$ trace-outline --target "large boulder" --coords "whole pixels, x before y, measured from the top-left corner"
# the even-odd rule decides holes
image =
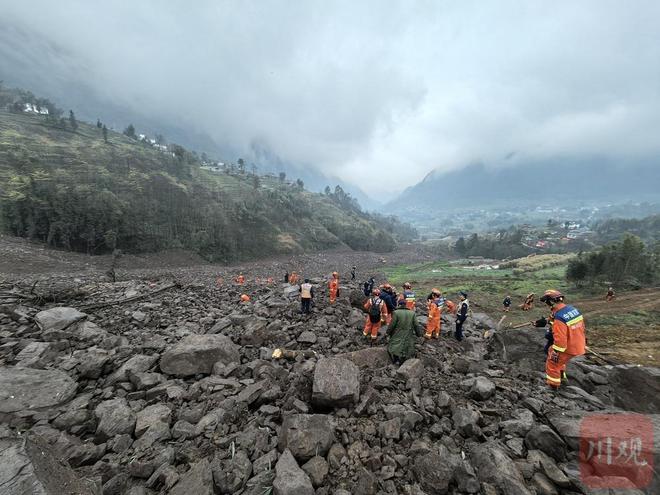
[[[28,435],[27,439],[0,438],[0,492],[4,495],[99,495],[98,491],[91,482],[80,479],[68,465],[60,461],[44,439],[36,435]]]
[[[543,329],[530,327],[528,328],[523,328],[511,331],[505,329],[495,333],[488,343],[489,358],[494,359],[498,359],[505,362],[514,363],[519,367],[531,370],[543,371],[545,361],[543,353],[543,347],[545,343],[544,333]]]
[[[512,495],[532,495],[532,493],[526,486],[524,478],[517,466],[507,453],[505,448],[496,441],[490,441],[485,443],[479,444],[472,450],[472,464],[476,469],[479,480],[483,483],[487,483],[493,485],[498,488],[500,492]]]
[[[125,399],[118,398],[116,399],[108,400],[101,403],[95,408],[95,414],[99,421],[97,427],[96,434],[99,440],[104,441],[118,435],[124,434],[133,435],[136,422],[136,415],[128,405]]]
[[[320,360],[316,366],[313,383],[312,400],[315,405],[325,407],[340,407],[349,405],[358,402],[360,390],[360,372],[357,366],[352,362],[342,358],[326,358]]]
[[[28,368],[6,367],[0,367],[0,419],[3,413],[14,413],[27,410],[36,411],[57,406],[70,400],[76,393],[77,385],[67,374],[56,370],[41,370]]]
[[[114,372],[106,379],[106,384],[110,385],[118,382],[129,381],[131,375],[136,375],[134,374],[145,372],[153,366],[158,359],[157,355],[149,356],[151,355],[136,354],[125,362]]]
[[[558,461],[564,460],[566,456],[566,445],[563,439],[552,429],[545,425],[536,425],[529,431],[525,437],[525,444],[529,450],[537,449],[541,451]]]
[[[354,363],[359,367],[378,368],[384,367],[390,364],[391,362],[389,355],[385,347],[370,347],[347,353],[340,354],[336,357],[344,358]]]
[[[56,331],[63,330],[79,320],[84,319],[87,315],[73,308],[65,307],[57,307],[39,312],[35,315],[34,320],[42,331]]]
[[[657,413],[660,409],[660,368],[642,367],[628,365],[626,366],[616,366],[610,372],[609,380],[612,386],[614,398],[614,404],[626,410],[642,413]]]
[[[227,337],[223,335],[212,334],[210,335],[191,335],[186,337],[162,355],[160,363],[160,367],[163,372],[171,375],[182,376],[194,375],[199,373],[210,374],[215,363],[219,361],[225,364],[240,362],[239,348]]]
[[[186,473],[182,475],[177,484],[173,487],[169,493],[171,495],[213,495],[213,479],[210,464],[207,459],[201,459],[193,465]]]
[[[286,448],[280,457],[275,467],[276,475],[273,485],[273,491],[274,495],[314,495],[314,490],[310,478],[298,465],[294,457],[290,451]]]
[[[479,401],[483,401],[489,399],[495,392],[496,386],[492,381],[485,377],[481,376],[475,378],[467,395],[471,398]]]
[[[449,485],[453,478],[453,474],[456,466],[453,460],[454,456],[445,457],[433,452],[418,456],[414,461],[413,468],[416,478],[425,492],[434,495],[443,495],[448,493]],[[445,454],[448,454],[445,448]]]
[[[314,415],[304,414],[292,414],[285,417],[282,423],[281,429],[278,439],[278,447],[281,452],[288,448],[295,458],[302,462],[306,461],[317,455],[325,456],[329,450],[334,441],[335,426],[330,416],[319,414]]]

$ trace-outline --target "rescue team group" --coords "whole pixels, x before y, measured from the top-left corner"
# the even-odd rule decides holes
[[[410,283],[403,284],[403,290],[399,295],[388,282],[376,287],[374,277],[363,283],[363,291],[367,299],[364,305],[367,315],[362,335],[376,342],[381,325],[387,325],[388,351],[393,362],[399,365],[415,354],[416,338],[423,334],[415,314],[416,296]],[[567,383],[566,367],[571,358],[585,354],[586,340],[584,317],[575,307],[565,304],[563,295],[559,290],[548,289],[539,300],[549,307],[550,314],[548,318],[543,317],[530,323],[539,328],[546,327],[546,384],[553,389],[558,389],[562,383]],[[424,335],[426,339],[440,338],[441,332],[441,318],[443,310],[456,316],[454,336],[460,342],[463,338],[463,325],[470,312],[468,294],[463,291],[459,292],[459,303],[444,298],[440,290],[435,287],[427,297],[428,318]],[[301,314],[310,314],[315,293],[313,285],[308,278],[300,284]],[[339,273],[333,272],[328,282],[329,303],[334,305],[339,295]],[[284,278],[286,283],[297,286],[299,278],[296,272],[287,273]],[[520,308],[526,311],[533,307],[534,294],[529,294]],[[507,295],[503,303],[504,311],[510,311],[511,297]],[[242,285],[246,280],[241,273],[233,282]],[[249,302],[249,296],[243,294],[241,302]],[[355,281],[355,266],[351,271],[351,279]]]

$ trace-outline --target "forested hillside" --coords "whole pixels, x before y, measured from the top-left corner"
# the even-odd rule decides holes
[[[397,236],[415,234],[394,219],[370,216],[332,196],[307,192],[300,181],[289,183],[282,177],[265,177],[246,170],[244,163],[220,173],[204,169],[200,158],[178,145],[159,146],[138,139],[133,128],[121,133],[106,130],[100,121],[96,126],[77,121],[72,113],[66,119],[50,104],[49,116],[24,112],[21,101],[9,101],[6,91],[0,116],[0,226],[4,232],[45,242],[52,246],[94,254],[119,249],[131,252],[146,252],[176,247],[194,250],[208,259],[222,262],[260,257],[280,253],[320,250],[346,245],[357,250],[391,251],[395,246]]]

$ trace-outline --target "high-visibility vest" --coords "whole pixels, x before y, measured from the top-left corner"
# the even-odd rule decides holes
[[[303,283],[301,286],[301,297],[304,298],[311,298],[312,296],[311,294],[312,284],[308,283]]]

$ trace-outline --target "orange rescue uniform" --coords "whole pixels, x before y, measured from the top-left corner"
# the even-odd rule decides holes
[[[567,363],[574,357],[585,354],[586,348],[586,337],[584,319],[580,312],[575,308],[560,302],[553,308],[552,313],[554,319],[552,324],[553,344],[549,350],[546,362],[546,383],[554,388],[558,388],[561,383],[562,376],[565,372]]]
[[[337,294],[338,294],[339,284],[338,277],[333,275],[333,276],[328,283],[329,291],[329,295],[330,303],[333,304],[336,302]]]
[[[365,310],[369,313],[372,306],[376,304],[380,306],[380,319],[375,322],[371,321],[371,314],[367,315],[364,327],[363,334],[365,336],[371,335],[371,340],[377,340],[378,332],[382,324],[387,320],[387,307],[383,300],[376,296],[371,296],[364,305]]]
[[[428,319],[426,327],[425,338],[429,339],[433,337],[437,338],[440,336],[441,324],[441,310],[437,303],[437,300],[432,299],[428,301]]]

